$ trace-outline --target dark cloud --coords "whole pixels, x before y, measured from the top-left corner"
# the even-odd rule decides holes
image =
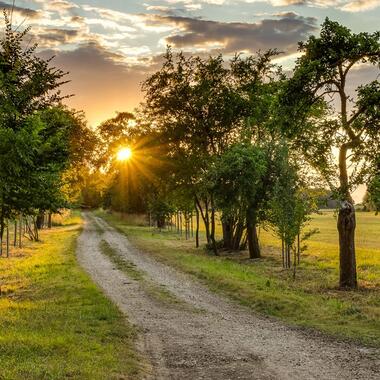
[[[3,10],[9,10],[9,11],[13,9],[14,12],[19,14],[22,16],[30,18],[38,18],[39,16],[39,12],[35,10],[27,8],[20,7],[15,5],[16,6],[12,6],[12,4],[9,4],[2,1],[0,1],[0,9]]]
[[[265,19],[256,23],[228,22],[222,22],[191,18],[187,17],[169,16],[156,16],[150,21],[153,23],[159,23],[172,24],[179,28],[182,32],[165,38],[167,42],[177,48],[200,47],[205,47],[215,44],[219,44],[223,46],[222,52],[226,53],[230,53],[242,51],[255,52],[259,50],[266,50],[270,48],[277,48],[287,53],[295,52],[297,46],[297,42],[306,39],[309,35],[317,30],[316,19],[311,17],[303,17],[290,12],[282,15],[280,19]]]
[[[76,41],[80,36],[81,34],[79,30],[71,29],[64,29],[53,28],[49,29],[46,29],[42,32],[38,34],[38,38],[39,44],[44,46],[48,45],[52,43],[68,43]]]

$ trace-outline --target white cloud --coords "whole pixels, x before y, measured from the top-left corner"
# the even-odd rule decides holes
[[[364,11],[370,10],[376,8],[380,6],[380,0],[355,0],[349,2],[341,8],[345,11],[351,12]]]

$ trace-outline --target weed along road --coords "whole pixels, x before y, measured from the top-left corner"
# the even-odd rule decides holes
[[[145,379],[256,379],[260,380],[273,379],[360,379],[367,380],[380,379],[379,350],[333,340],[320,334],[289,327],[280,322],[256,315],[231,301],[213,293],[188,276],[158,262],[147,254],[134,248],[125,236],[91,213],[86,213],[84,229],[78,241],[78,258],[80,263],[107,295],[138,328],[137,348],[147,361],[141,377]]]

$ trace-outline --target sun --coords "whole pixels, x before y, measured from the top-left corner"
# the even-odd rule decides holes
[[[121,148],[117,153],[117,160],[120,161],[128,161],[132,156],[132,150],[129,148]]]

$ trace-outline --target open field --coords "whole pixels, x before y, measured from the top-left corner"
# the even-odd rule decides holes
[[[295,325],[314,328],[336,336],[358,340],[365,343],[380,346],[380,247],[376,249],[377,230],[380,226],[380,221],[373,214],[357,213],[359,234],[357,255],[360,290],[353,292],[345,292],[337,290],[338,278],[338,252],[334,234],[335,222],[331,212],[315,217],[311,227],[319,227],[321,232],[308,243],[309,249],[303,256],[295,282],[289,272],[282,269],[280,262],[279,243],[269,232],[261,231],[260,236],[263,249],[263,260],[253,262],[247,259],[247,254],[226,254],[219,258],[212,257],[202,249],[195,249],[193,240],[187,240],[170,231],[160,232],[149,228],[129,224],[118,217],[104,213],[97,213],[126,234],[135,245],[153,255],[159,260],[197,277],[214,290],[228,295],[239,302],[261,313],[279,318]]]
[[[10,259],[0,258],[0,282],[1,286],[0,309],[0,379],[62,379],[66,378],[81,379],[135,379],[139,367],[137,358],[133,350],[135,332],[115,306],[107,299],[78,266],[75,255],[76,240],[80,231],[80,216],[59,221],[65,225],[41,232],[42,243],[26,243],[23,249],[13,251]]]

